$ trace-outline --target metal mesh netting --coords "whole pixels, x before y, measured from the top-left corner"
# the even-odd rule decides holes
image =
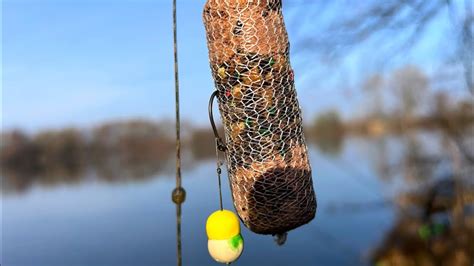
[[[294,76],[289,61],[289,43],[281,11],[282,0],[208,0],[204,9],[204,22],[206,28],[211,68],[218,94],[219,108],[225,129],[226,157],[234,202],[237,211],[246,226],[256,233],[269,234],[283,233],[308,222],[314,218],[316,210],[316,200],[313,188],[306,146],[302,130],[302,121],[294,84]]]

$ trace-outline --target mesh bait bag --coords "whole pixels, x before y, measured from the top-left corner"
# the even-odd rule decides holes
[[[302,129],[302,119],[294,85],[294,75],[289,62],[289,42],[282,15],[282,0],[208,0],[205,6],[203,16],[206,29],[211,69],[217,91],[217,96],[222,120],[224,124],[226,158],[235,208],[245,225],[252,231],[262,234],[281,234],[306,223],[314,218],[316,210],[316,200],[312,182],[310,165]]]

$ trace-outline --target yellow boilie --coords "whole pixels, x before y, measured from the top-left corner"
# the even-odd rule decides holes
[[[239,258],[243,250],[243,239],[240,233],[240,223],[238,217],[232,212],[228,210],[219,210],[209,216],[206,223],[206,231],[208,238],[208,249],[210,254],[217,262],[224,263],[229,263],[233,262]]]

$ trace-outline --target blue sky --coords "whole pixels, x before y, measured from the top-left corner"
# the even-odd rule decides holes
[[[32,131],[48,128],[59,128],[69,126],[89,127],[105,121],[132,118],[162,119],[174,117],[173,53],[171,0],[98,0],[94,1],[64,0],[4,0],[2,18],[2,48],[3,62],[2,107],[3,129],[21,128]],[[178,27],[182,117],[186,120],[203,125],[207,125],[207,102],[213,86],[209,69],[207,49],[201,15],[205,0],[178,0]],[[307,120],[312,118],[319,111],[334,107],[346,113],[353,113],[361,100],[361,94],[349,88],[357,85],[361,72],[374,70],[358,66],[358,58],[363,51],[351,55],[338,67],[325,68],[323,62],[306,63],[307,54],[298,54],[292,50],[292,60],[295,71],[300,102]],[[440,47],[435,42],[441,32],[433,29],[419,45],[417,56],[405,56],[402,63],[415,63],[429,70],[439,62],[432,54]],[[302,34],[309,34],[313,29],[304,27],[299,22],[298,9],[284,8],[291,40]],[[311,17],[307,17],[302,22],[311,23]],[[442,21],[434,28],[444,27]],[[322,75],[328,80],[321,80]]]

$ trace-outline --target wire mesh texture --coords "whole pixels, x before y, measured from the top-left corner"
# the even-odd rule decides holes
[[[316,211],[316,202],[306,144],[303,134],[301,113],[294,84],[294,74],[289,61],[289,42],[282,14],[282,0],[208,0],[204,8],[203,18],[206,30],[211,68],[216,87],[220,113],[224,126],[226,157],[234,205],[241,219],[250,230],[262,234],[277,234],[286,232],[309,222],[314,218]]]

